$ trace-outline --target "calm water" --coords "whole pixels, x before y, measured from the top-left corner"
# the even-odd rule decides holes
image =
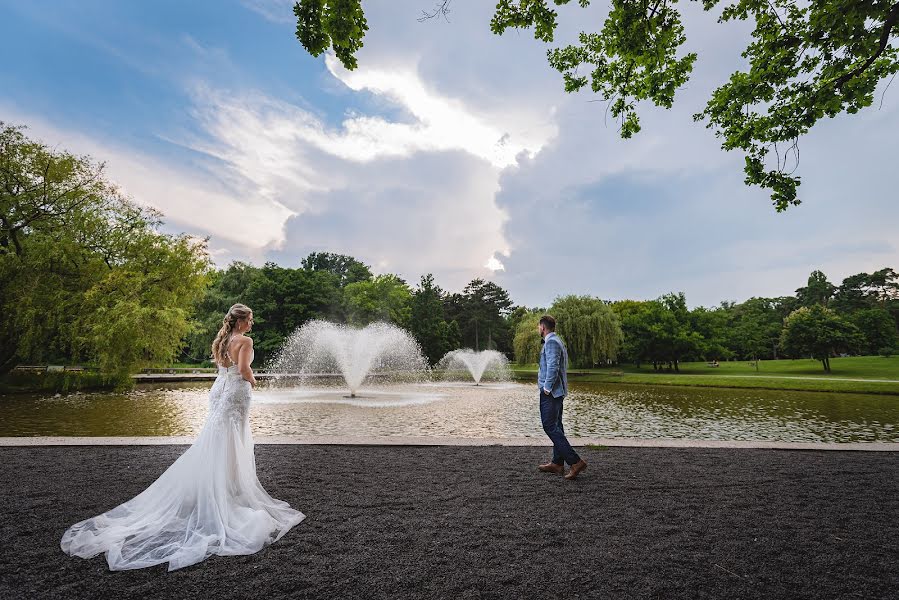
[[[899,441],[899,397],[869,395],[575,383],[565,405],[564,424],[569,436],[838,442],[863,441]],[[364,390],[362,398],[348,399],[341,390],[322,388],[256,390],[251,415],[253,435],[367,435],[392,436],[514,437],[543,436],[534,384],[489,384],[478,387],[462,383],[408,385]],[[160,436],[197,434],[206,416],[210,383],[143,385],[125,394],[79,393],[63,396],[41,395],[0,396],[0,436]]]

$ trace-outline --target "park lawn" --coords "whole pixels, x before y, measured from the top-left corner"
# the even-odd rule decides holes
[[[776,375],[815,376],[841,378],[886,379],[899,381],[899,356],[887,358],[880,356],[862,356],[857,357],[831,358],[831,373],[825,373],[821,361],[810,359],[799,359],[765,360],[759,361],[758,374],[750,361],[723,361],[718,368],[709,367],[706,362],[680,363],[680,369],[682,373],[708,375]]]
[[[719,368],[708,367],[706,363],[681,363],[681,373],[667,372],[653,372],[651,365],[638,369],[632,366],[625,366],[602,369],[570,369],[569,373],[572,381],[626,383],[637,384],[766,389],[863,393],[899,395],[899,357],[847,357],[831,359],[832,373],[825,373],[820,362],[807,359],[797,360],[761,361],[758,372],[745,361],[723,362]],[[517,378],[531,378],[536,375],[537,365],[516,366],[512,368]],[[851,381],[852,379],[871,380],[885,379],[890,381]]]

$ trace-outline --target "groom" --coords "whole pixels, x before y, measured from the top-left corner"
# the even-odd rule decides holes
[[[566,438],[561,421],[564,398],[567,394],[567,368],[568,358],[567,351],[559,336],[555,334],[556,323],[554,318],[545,314],[539,321],[538,330],[542,338],[543,346],[539,358],[538,384],[540,391],[540,411],[543,428],[553,443],[553,456],[551,462],[539,465],[539,471],[563,474],[565,461],[571,466],[568,473],[564,475],[564,479],[573,480],[587,467],[587,463],[579,457]]]

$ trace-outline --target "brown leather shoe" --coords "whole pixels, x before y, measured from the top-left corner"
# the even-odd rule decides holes
[[[578,474],[587,468],[587,464],[582,458],[580,461],[571,466],[567,474],[563,475],[565,479],[572,480],[576,478]]]
[[[538,466],[538,470],[545,472],[560,474],[564,474],[564,465],[559,465],[552,462],[547,462],[549,463],[542,464]]]

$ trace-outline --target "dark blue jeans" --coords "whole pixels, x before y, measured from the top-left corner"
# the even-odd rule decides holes
[[[540,412],[543,429],[553,443],[553,455],[552,462],[561,466],[566,462],[572,466],[581,460],[566,438],[562,424],[563,397],[555,398],[541,390],[540,395]]]

